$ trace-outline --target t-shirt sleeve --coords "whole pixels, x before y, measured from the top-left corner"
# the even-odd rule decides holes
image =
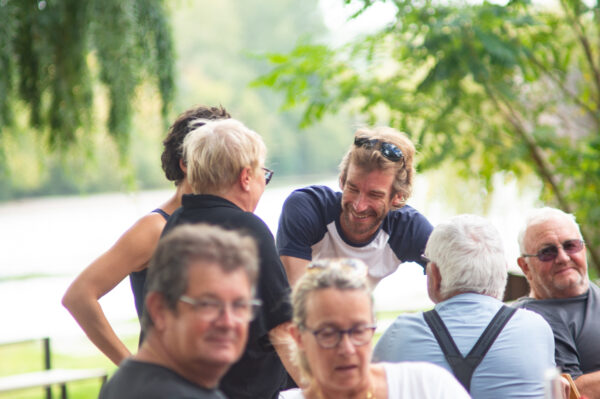
[[[391,233],[390,244],[399,259],[403,262],[415,262],[425,268],[425,262],[422,261],[421,256],[423,253],[429,237],[433,229],[433,227],[426,217],[410,206],[405,206],[394,220],[394,228]]]
[[[277,235],[277,248],[280,256],[291,256],[307,260],[312,260],[312,255],[311,246],[318,241],[324,235],[326,227],[326,223],[323,219],[322,210],[314,193],[302,189],[294,191],[290,194],[284,203],[279,221]]]
[[[574,379],[583,374],[580,363],[577,347],[570,329],[561,316],[561,314],[551,307],[536,304],[535,302],[527,299],[521,299],[513,306],[524,308],[540,314],[550,326],[554,337],[555,349],[555,358],[556,366],[561,368],[562,372],[570,374]]]
[[[258,293],[263,303],[261,307],[264,317],[264,333],[283,323],[291,320],[292,314],[292,308],[289,298],[290,292],[290,288],[285,271],[277,253],[273,236],[268,228],[260,218],[256,217],[252,226],[253,234],[258,241],[260,260],[260,272],[258,286]]]

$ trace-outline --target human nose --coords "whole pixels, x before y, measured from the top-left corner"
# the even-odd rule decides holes
[[[367,203],[366,197],[362,194],[358,194],[353,202],[353,204],[355,211],[360,213],[368,208]]]
[[[352,342],[350,338],[350,333],[346,331],[342,332],[340,332],[341,334],[340,342],[338,345],[338,351],[344,354],[351,354],[355,352],[356,350],[355,346]]]
[[[235,316],[233,310],[232,305],[230,304],[223,303],[221,307],[217,316],[214,321],[216,325],[227,327],[235,325],[238,320]]]
[[[560,246],[557,246],[557,256],[556,261],[559,262],[566,262],[570,260],[570,256],[565,250],[562,245],[558,245]]]

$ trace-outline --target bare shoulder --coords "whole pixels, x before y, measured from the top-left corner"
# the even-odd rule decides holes
[[[135,267],[136,271],[144,268],[152,255],[157,245],[166,222],[164,218],[160,215],[155,213],[150,213],[141,218],[124,233],[110,250],[130,260]]]

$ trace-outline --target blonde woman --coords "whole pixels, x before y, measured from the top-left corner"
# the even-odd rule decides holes
[[[373,302],[367,279],[366,265],[362,261],[351,259],[320,260],[309,264],[307,272],[299,280],[292,293],[293,317],[292,335],[297,346],[297,360],[304,377],[301,384],[304,388],[282,392],[280,397],[288,399],[323,399],[368,398],[372,399],[425,398],[447,398],[458,399],[471,397],[450,373],[440,367],[426,363],[370,363],[372,351],[372,339],[375,329]]]

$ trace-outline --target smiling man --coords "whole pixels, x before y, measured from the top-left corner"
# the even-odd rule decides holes
[[[415,149],[411,141],[402,133],[388,127],[379,127],[371,129],[365,128],[356,131],[353,144],[341,162],[339,182],[342,192],[336,192],[325,186],[311,186],[296,190],[285,201],[279,222],[277,237],[278,250],[291,286],[301,277],[310,261],[325,258],[359,258],[369,265],[369,278],[373,286],[384,277],[394,272],[402,262],[413,261],[423,264],[420,258],[432,228],[426,218],[406,203],[411,194],[415,171],[413,164]]]
[[[248,325],[260,303],[253,298],[258,271],[258,253],[256,244],[252,238],[218,228],[204,225],[188,226],[177,228],[161,239],[149,266],[145,304],[142,321],[146,337],[138,353],[134,356],[124,361],[111,379],[102,389],[99,399],[122,399],[183,398],[224,399],[217,387],[219,381],[233,363],[237,361],[243,353],[248,338]]]
[[[587,270],[586,250],[579,227],[575,220],[574,216],[554,208],[545,207],[532,212],[519,235],[519,242],[521,254],[517,261],[526,276],[531,288],[530,296],[519,300],[516,305],[539,313],[546,319],[552,328],[555,340],[555,354],[556,364],[572,376],[581,394],[591,398],[600,398],[600,341],[599,337],[600,325],[600,288],[589,281]]]

